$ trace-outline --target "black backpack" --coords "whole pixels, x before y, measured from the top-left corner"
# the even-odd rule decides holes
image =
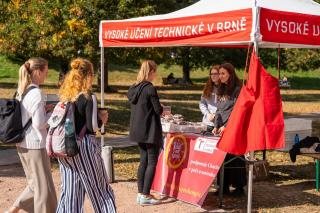
[[[24,127],[22,123],[21,108],[22,101],[28,92],[37,87],[31,86],[24,92],[20,101],[15,98],[17,93],[15,93],[14,97],[11,99],[0,99],[0,141],[6,144],[11,144],[18,143],[22,142],[25,136],[25,133],[32,123],[32,119],[30,118],[25,126]]]

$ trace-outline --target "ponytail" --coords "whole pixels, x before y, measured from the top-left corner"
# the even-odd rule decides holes
[[[151,72],[156,72],[157,68],[157,64],[152,60],[146,60],[142,62],[140,70],[138,73],[137,79],[135,84],[138,84],[144,81],[148,81],[147,80]]]
[[[27,87],[32,83],[32,79],[37,78],[38,78],[41,71],[43,71],[48,64],[47,60],[44,59],[39,57],[40,58],[32,58],[28,60],[20,67],[19,71],[18,92],[19,97],[21,98]]]
[[[20,67],[19,72],[18,90],[18,94],[21,99],[23,93],[24,93],[26,89],[31,83],[31,77],[30,64],[28,61]]]

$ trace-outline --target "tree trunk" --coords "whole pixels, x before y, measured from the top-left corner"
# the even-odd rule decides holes
[[[62,82],[63,83],[65,76],[67,73],[69,69],[69,65],[67,60],[63,59],[61,59],[59,74],[58,86],[61,86]]]
[[[190,57],[189,56],[190,52],[190,48],[188,47],[187,47],[183,49],[182,57],[183,73],[183,83],[188,84],[192,84],[192,82],[190,78],[190,66],[189,61]]]

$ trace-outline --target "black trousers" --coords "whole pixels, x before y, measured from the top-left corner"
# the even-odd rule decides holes
[[[245,167],[246,165],[244,160],[238,158],[234,159],[232,158],[236,157],[235,155],[227,154],[227,155],[224,162],[226,162],[232,159],[233,159],[231,162],[225,165],[224,176],[224,183],[223,187],[224,191],[229,191],[229,186],[232,186],[236,188],[243,188],[247,183],[246,173],[246,169]],[[220,186],[220,173],[219,171],[218,178],[218,183]],[[244,159],[244,156],[238,156],[240,157]]]
[[[140,164],[139,166],[137,175],[138,179],[138,192],[144,194],[144,195],[148,195],[150,194],[150,190],[153,182],[154,177],[159,154],[159,146],[153,144],[139,143],[140,153]]]

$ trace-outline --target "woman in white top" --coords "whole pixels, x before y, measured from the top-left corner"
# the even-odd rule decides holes
[[[214,127],[214,123],[215,113],[217,109],[216,105],[217,103],[217,89],[220,83],[219,76],[219,65],[213,65],[210,70],[209,77],[203,91],[200,102],[199,103],[199,107],[203,115],[203,119],[202,121],[207,127],[207,131],[211,133]]]
[[[50,159],[47,155],[45,147],[46,135],[47,119],[43,95],[38,86],[43,83],[48,73],[48,63],[45,59],[39,58],[31,58],[22,65],[19,70],[18,94],[17,98],[21,100],[21,96],[25,94],[21,106],[22,121],[24,126],[31,117],[32,121],[32,125],[27,129],[24,140],[20,143],[17,144],[17,149],[27,180],[27,185],[24,191],[22,192],[13,205],[7,212],[15,213],[22,209],[28,212],[45,213],[52,213],[56,211],[57,201],[56,194],[51,173]],[[26,94],[25,93],[29,87],[35,87]]]

